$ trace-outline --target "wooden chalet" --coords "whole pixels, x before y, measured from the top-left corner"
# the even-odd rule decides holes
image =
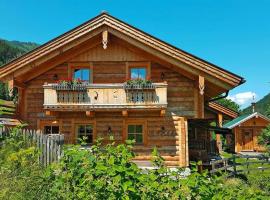
[[[261,134],[262,129],[266,128],[270,123],[270,119],[263,115],[257,112],[254,112],[250,114],[246,114],[242,115],[235,119],[227,123],[222,127],[230,129],[233,131],[234,139],[232,142],[234,148],[233,150],[237,153],[243,152],[246,151],[251,151],[258,152],[265,151],[265,149],[263,146],[259,145],[257,141],[257,137]]]
[[[86,136],[86,141],[89,146],[99,137],[104,138],[104,142],[108,142],[112,135],[117,143],[121,143],[128,139],[136,139],[134,150],[138,160],[150,160],[152,148],[157,146],[168,166],[187,166],[189,162],[189,135],[194,133],[188,129],[189,124],[203,121],[216,120],[218,116],[212,103],[208,107],[208,101],[219,95],[228,91],[244,82],[243,78],[162,41],[106,13],[102,13],[96,17],[52,40],[32,51],[7,64],[0,69],[0,80],[8,83],[10,88],[17,88],[19,97],[18,106],[19,117],[32,128],[41,130],[46,134],[60,133],[64,134],[66,143],[77,143],[79,138]],[[79,78],[84,81],[83,84],[68,86],[58,83],[63,79],[72,79]],[[129,79],[152,80],[143,85],[137,83],[131,85],[127,83]],[[208,135],[198,135],[200,137],[209,140]]]

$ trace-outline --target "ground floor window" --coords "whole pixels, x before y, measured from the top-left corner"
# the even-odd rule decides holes
[[[128,140],[135,140],[135,144],[142,144],[143,142],[143,125],[133,124],[132,125],[128,125]]]
[[[47,134],[59,134],[59,126],[46,125],[45,127],[44,125],[44,133]]]
[[[78,125],[76,126],[77,140],[78,143],[82,143],[82,141],[88,145],[93,143],[93,126],[89,124],[84,124],[86,125]]]

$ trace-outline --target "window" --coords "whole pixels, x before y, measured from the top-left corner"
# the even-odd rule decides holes
[[[147,75],[147,71],[146,68],[130,68],[130,78],[133,79],[146,79]]]
[[[135,140],[135,144],[142,144],[143,142],[143,125],[128,125],[128,140],[133,140],[133,139]]]
[[[81,79],[79,80],[90,82],[91,73],[90,69],[84,68],[80,68],[82,69],[74,69],[73,78],[76,79]]]
[[[59,134],[59,126],[44,126],[44,133],[47,134]]]
[[[90,144],[93,143],[93,126],[91,125],[79,125],[76,127],[77,137],[78,143],[81,143],[82,141],[86,143],[86,144]]]

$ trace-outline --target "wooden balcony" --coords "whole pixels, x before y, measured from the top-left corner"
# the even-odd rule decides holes
[[[66,87],[60,86],[56,84],[47,84],[43,86],[44,90],[44,109],[51,110],[68,111],[72,111],[76,110],[80,111],[95,110],[110,110],[114,109],[116,110],[120,109],[124,110],[149,109],[163,109],[167,107],[167,83],[153,83],[151,87],[142,88],[136,87],[131,88],[127,87],[123,84],[91,84],[74,87]]]

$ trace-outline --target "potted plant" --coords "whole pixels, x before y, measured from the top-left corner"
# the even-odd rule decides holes
[[[131,79],[127,80],[124,84],[124,88],[127,89],[153,89],[155,88],[152,81],[150,80],[140,79],[142,78],[139,78],[135,79]]]
[[[54,85],[54,89],[59,90],[68,90],[81,91],[85,91],[86,89],[87,84],[86,82],[81,80],[82,79],[78,79],[66,78],[67,79],[62,79],[57,82],[58,83]]]

